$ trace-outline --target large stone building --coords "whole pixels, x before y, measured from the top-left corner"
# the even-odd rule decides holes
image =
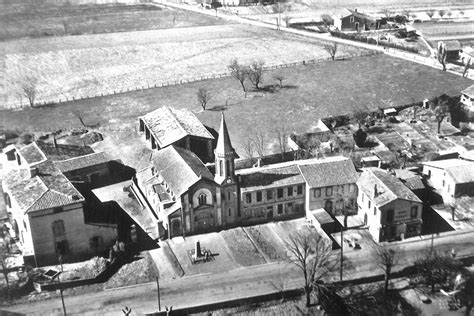
[[[153,238],[168,238],[217,230],[238,225],[245,225],[305,216],[305,209],[326,207],[331,215],[337,215],[341,208],[339,202],[356,212],[355,202],[357,195],[356,181],[357,173],[350,159],[342,157],[302,160],[245,169],[236,170],[235,165],[236,154],[231,142],[224,117],[222,116],[217,143],[214,152],[214,164],[212,171],[205,165],[197,154],[188,149],[173,143],[153,153],[150,166],[138,171],[131,183],[123,183],[123,188],[116,188],[117,194],[110,194],[102,190],[94,191],[102,202],[108,203],[113,196],[121,196],[118,200],[130,217],[135,219],[138,225]],[[125,192],[130,192],[138,203],[134,204],[139,210],[133,208],[130,196]],[[157,125],[156,129],[165,130]],[[168,138],[164,133],[161,137]],[[323,193],[317,194],[317,190]]]
[[[406,238],[416,236],[421,234],[422,222],[422,203],[420,199],[398,179],[392,175],[381,169],[375,168],[364,169],[357,182],[359,188],[358,205],[359,210],[357,215],[362,217],[370,232],[376,242]]]
[[[25,263],[35,266],[40,266],[57,263],[60,254],[65,262],[80,260],[104,252],[107,248],[117,237],[117,225],[113,223],[86,223],[86,215],[87,204],[83,194],[87,194],[87,189],[83,193],[70,182],[76,180],[94,185],[96,181],[100,182],[112,176],[108,167],[111,161],[104,153],[95,153],[88,147],[79,146],[59,145],[52,143],[34,142],[22,148],[10,148],[5,154],[4,160],[17,163],[9,166],[11,170],[6,176],[2,184],[8,213],[21,247]],[[99,211],[94,208],[93,212]]]

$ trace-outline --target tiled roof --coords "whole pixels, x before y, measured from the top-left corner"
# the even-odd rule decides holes
[[[158,143],[158,145],[162,148],[172,144],[188,135],[210,139],[214,139],[214,138],[194,114],[185,109],[177,109],[165,106],[160,108],[141,117],[140,117],[144,122]]]
[[[159,237],[158,234],[157,221],[151,210],[146,206],[139,203],[134,196],[130,188],[132,185],[131,179],[126,181],[122,182],[96,189],[92,190],[92,191],[101,202],[106,203],[104,202],[114,201],[152,238],[155,239]],[[125,191],[124,188],[128,188]]]
[[[111,160],[106,153],[102,152],[94,153],[65,160],[55,162],[56,167],[63,172],[67,172],[84,168],[108,162]]]
[[[461,43],[457,40],[450,40],[448,41],[443,41],[444,44],[447,51],[458,51],[462,49],[462,47]]]
[[[274,187],[279,187],[300,184],[304,184],[304,179],[301,175],[297,165],[293,164],[294,165],[280,166],[274,166],[270,165],[265,167],[240,170],[236,173],[239,175],[240,180],[239,180],[242,191],[250,191]]]
[[[404,169],[395,169],[395,176],[399,179],[411,190],[415,190],[424,189],[425,187],[420,177],[415,173],[411,171]]]
[[[422,164],[429,166],[434,167],[445,170],[453,179],[457,183],[467,183],[474,182],[474,162],[472,161],[460,159],[448,159],[442,160],[425,162]]]
[[[84,201],[84,198],[62,173],[54,165],[51,161],[47,161],[35,166],[37,174],[32,178],[29,170],[23,169],[12,170],[6,177],[4,184],[6,189],[11,192],[12,197],[20,207],[23,212],[27,213],[49,208],[59,207]]]
[[[347,9],[351,14],[352,15],[359,18],[364,19],[370,20],[371,21],[375,21],[375,19],[374,17],[369,15],[365,13],[360,12],[353,10]]]
[[[474,95],[474,85],[471,85],[471,86],[460,92],[462,92],[462,93],[467,95],[471,97],[473,97]]]
[[[46,160],[47,158],[35,142],[32,143],[20,149],[19,150],[19,151],[21,155],[26,161],[29,165],[32,165],[37,164]]]
[[[378,168],[365,168],[357,182],[359,189],[372,199],[377,206],[380,207],[398,199],[408,200],[421,203],[421,200],[397,178]]]
[[[55,145],[52,143],[40,141],[36,141],[37,145],[46,156],[49,160],[55,161],[66,160],[72,158],[86,155],[94,153],[91,147],[87,146],[83,146],[64,144],[57,144]]]
[[[214,177],[198,157],[190,151],[176,146],[169,146],[153,154],[152,160],[155,173],[161,176],[164,181],[166,182],[173,193],[178,196],[185,192],[194,184],[202,178],[203,178],[213,181]]]
[[[315,188],[346,184],[351,183],[356,183],[358,175],[352,162],[349,158],[343,157],[332,157],[324,159],[310,160],[306,163],[302,161],[299,167],[303,176],[310,188]]]

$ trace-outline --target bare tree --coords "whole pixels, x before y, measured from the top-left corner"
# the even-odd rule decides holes
[[[282,83],[285,78],[283,74],[282,73],[278,73],[274,75],[274,79],[278,80],[279,82],[279,87],[282,88]]]
[[[67,18],[63,18],[61,21],[61,22],[63,26],[64,31],[64,35],[68,35],[69,33],[69,22]]]
[[[368,118],[368,114],[366,111],[360,110],[358,110],[354,112],[353,117],[358,124],[358,129],[362,129],[363,126],[366,122],[367,116]]]
[[[206,110],[206,107],[208,103],[212,97],[211,93],[205,88],[199,88],[196,94],[199,105],[204,109],[202,110]]]
[[[278,126],[275,130],[276,136],[278,141],[280,153],[282,154],[282,160],[283,162],[287,149],[287,139],[288,135],[286,127],[284,124],[278,124]]]
[[[292,256],[289,260],[300,269],[304,277],[304,288],[306,299],[306,305],[308,308],[311,304],[311,298],[310,296],[313,290],[322,279],[325,276],[336,268],[337,262],[331,255],[332,247],[331,243],[320,235],[308,229],[305,229],[291,234],[285,243],[286,247]]]
[[[247,158],[253,158],[254,152],[254,144],[253,140],[249,137],[243,145],[243,147],[245,154]]]
[[[434,113],[437,123],[437,132],[439,135],[440,131],[441,125],[445,117],[446,118],[449,114],[449,110],[448,106],[445,101],[439,100],[438,98],[436,109],[435,107]]]
[[[452,14],[453,14],[451,10],[448,10],[446,13],[446,15],[449,17],[447,18],[451,18]]]
[[[26,76],[23,81],[21,85],[21,89],[23,93],[23,94],[27,99],[31,107],[35,107],[35,100],[37,92],[37,79],[34,77],[30,76]]]
[[[439,13],[440,18],[444,18],[442,17],[446,14],[446,10],[440,9],[442,10],[438,10],[438,15]]]
[[[332,15],[326,14],[322,14],[320,18],[321,18],[321,20],[324,24],[326,26],[332,25],[334,22],[332,17],[330,16]]]
[[[399,257],[397,251],[388,247],[387,245],[380,244],[376,244],[373,250],[376,262],[378,267],[383,270],[384,274],[384,291],[387,292],[391,273],[393,269],[398,263]]]
[[[263,73],[264,61],[260,60],[261,61],[253,61],[250,66],[248,70],[248,75],[250,80],[254,85],[256,89],[260,89],[259,85],[261,82],[263,77]]]
[[[464,62],[464,66],[463,77],[467,77],[468,72],[471,66],[472,58],[470,57],[466,57],[468,58],[465,58]]]
[[[249,72],[248,71],[247,67],[238,63],[237,59],[233,59],[230,64],[227,66],[231,73],[231,76],[239,81],[245,94],[246,94],[247,90],[245,86],[245,81],[248,77]]]
[[[254,148],[260,158],[262,158],[264,155],[265,157],[265,137],[263,133],[262,132],[258,132],[254,134],[253,140]]]
[[[335,42],[331,44],[324,45],[324,49],[328,52],[331,57],[331,58],[334,62],[336,54],[337,53],[338,45],[336,42]]]
[[[435,10],[431,9],[426,12],[426,13],[430,19],[434,16]]]
[[[441,64],[443,68],[443,71],[446,71],[446,64],[447,52],[445,47],[444,44],[440,43],[438,47],[437,58],[438,60]]]

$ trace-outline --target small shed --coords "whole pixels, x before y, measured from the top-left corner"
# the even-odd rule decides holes
[[[443,46],[446,52],[446,59],[456,60],[460,57],[460,53],[462,49],[462,47],[461,43],[457,40],[450,40],[448,41],[444,41],[439,44]]]

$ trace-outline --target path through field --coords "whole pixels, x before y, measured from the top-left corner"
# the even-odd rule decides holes
[[[37,102],[57,102],[61,100],[98,95],[130,90],[178,80],[189,80],[227,71],[227,66],[232,59],[236,58],[245,63],[262,59],[267,66],[330,57],[319,42],[311,39],[284,34],[268,29],[238,25],[221,25],[137,32],[78,36],[60,39],[47,39],[1,43],[4,49],[5,77],[5,88],[3,92],[4,107],[11,108],[26,104],[25,98],[21,96],[21,83],[24,77],[34,77],[38,82]],[[350,47],[340,47],[340,54],[353,55],[359,54],[362,49]]]

